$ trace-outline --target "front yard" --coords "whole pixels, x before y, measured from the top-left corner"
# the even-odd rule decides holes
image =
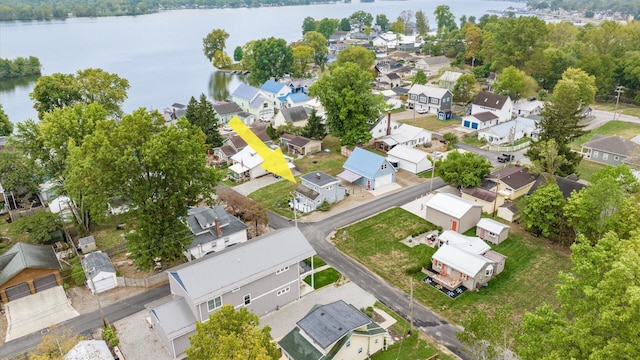
[[[571,148],[577,151],[581,151],[581,145],[592,139],[593,135],[598,134],[608,136],[616,135],[626,139],[630,139],[640,133],[640,124],[638,124],[620,121],[610,121],[605,124],[575,139],[571,144]]]
[[[523,313],[545,303],[555,304],[555,286],[558,271],[570,269],[570,263],[568,255],[557,250],[545,240],[533,238],[524,232],[512,228],[509,239],[491,248],[507,256],[505,270],[489,283],[488,287],[478,292],[467,292],[453,300],[432,287],[421,282],[425,275],[420,272],[421,267],[429,264],[431,257],[437,250],[422,244],[409,248],[399,241],[410,235],[434,229],[434,225],[400,208],[394,208],[338,231],[347,230],[347,241],[336,240],[336,247],[357,260],[383,278],[408,293],[410,292],[410,278],[414,278],[414,295],[417,301],[437,312],[449,320],[458,323],[467,313],[479,308],[490,309],[498,305],[512,304],[514,321],[519,321]]]
[[[444,128],[461,124],[461,122],[457,120],[449,120],[447,121],[439,120],[436,115],[426,115],[415,113],[415,121],[413,118],[407,119],[397,120],[398,122],[407,124],[423,128],[427,130],[434,131]]]

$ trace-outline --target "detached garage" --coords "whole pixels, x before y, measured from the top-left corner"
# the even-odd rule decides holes
[[[408,171],[414,174],[416,174],[427,171],[432,169],[432,163],[427,157],[428,153],[411,147],[402,145],[398,145],[387,152],[387,160],[393,164],[396,168]]]
[[[45,245],[35,245],[23,243],[17,243],[6,252],[0,256],[0,300],[4,303],[30,295],[62,284],[62,279],[59,272],[61,266],[52,247]]]
[[[103,292],[117,287],[117,282],[116,271],[107,254],[99,251],[87,254],[82,261],[82,265],[87,279],[87,286],[94,294]]]

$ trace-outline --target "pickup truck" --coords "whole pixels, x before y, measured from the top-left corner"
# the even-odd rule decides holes
[[[515,155],[513,155],[504,153],[500,155],[497,157],[498,162],[505,163],[511,161],[515,159]]]

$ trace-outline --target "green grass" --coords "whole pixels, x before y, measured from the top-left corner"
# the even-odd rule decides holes
[[[608,166],[603,164],[597,163],[586,159],[582,159],[579,164],[577,168],[577,173],[582,180],[591,181],[591,177],[592,177],[594,173]]]
[[[476,137],[478,136],[468,136],[463,139],[463,142],[471,146],[477,147],[481,147],[487,144],[486,140],[480,140]]]
[[[640,107],[636,106],[619,103],[617,109],[618,112],[622,112],[622,114],[640,117]],[[608,111],[613,112],[616,108],[615,103],[599,103],[591,106],[593,108],[599,110]]]
[[[121,235],[126,233],[131,227],[132,216],[128,214],[122,214],[118,215],[114,215],[107,218],[102,224],[94,226],[92,233],[96,242],[96,247],[100,250],[104,250],[121,244],[125,242],[124,238]],[[122,223],[128,224],[123,230],[117,230],[115,226]]]
[[[318,289],[334,283],[340,278],[341,274],[336,270],[332,268],[328,268],[314,274],[314,285],[315,285],[314,289]],[[305,283],[311,285],[311,275],[309,275],[304,278]]]
[[[319,268],[327,264],[326,263],[323,259],[322,259],[317,256],[314,255],[313,258],[313,262],[314,268]],[[307,266],[311,266],[311,260],[309,259],[305,259],[304,262]]]
[[[398,122],[407,124],[423,128],[429,130],[435,131],[439,129],[447,127],[456,125],[460,125],[461,121],[453,120],[443,121],[438,119],[436,115],[424,115],[416,113],[416,117],[415,121],[412,119],[398,120]]]
[[[573,140],[571,144],[572,149],[576,150],[580,150],[582,144],[592,139],[593,135],[598,134],[608,136],[615,135],[620,136],[626,139],[630,139],[640,133],[640,124],[631,123],[620,121],[610,121],[605,124]]]
[[[289,218],[293,218],[295,216],[289,206],[289,202],[292,198],[294,192],[299,184],[291,182],[287,180],[282,180],[264,187],[249,194],[248,197],[260,203],[272,211],[282,216]]]
[[[512,304],[514,318],[519,320],[524,312],[533,310],[544,303],[556,304],[554,284],[556,284],[558,271],[570,269],[570,261],[567,255],[553,249],[545,240],[533,238],[524,232],[512,230],[508,240],[492,248],[507,257],[505,270],[489,283],[489,287],[478,292],[468,292],[455,299],[451,299],[427,284],[422,283],[423,273],[415,272],[419,267],[430,264],[430,258],[436,250],[423,244],[410,248],[399,242],[418,229],[436,228],[424,220],[399,208],[394,208],[346,228],[348,240],[335,243],[338,248],[363,264],[377,274],[407,293],[410,291],[410,277],[414,278],[414,295],[417,300],[451,321],[458,323],[467,313],[479,308],[484,308],[490,311],[497,304]],[[413,275],[407,275],[407,270],[413,270]]]

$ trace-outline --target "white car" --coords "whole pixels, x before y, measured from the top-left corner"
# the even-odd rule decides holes
[[[428,113],[428,109],[422,108],[418,109],[415,111],[420,114],[424,114]]]
[[[233,129],[227,124],[226,123],[223,127],[223,130],[226,131],[232,131]]]

